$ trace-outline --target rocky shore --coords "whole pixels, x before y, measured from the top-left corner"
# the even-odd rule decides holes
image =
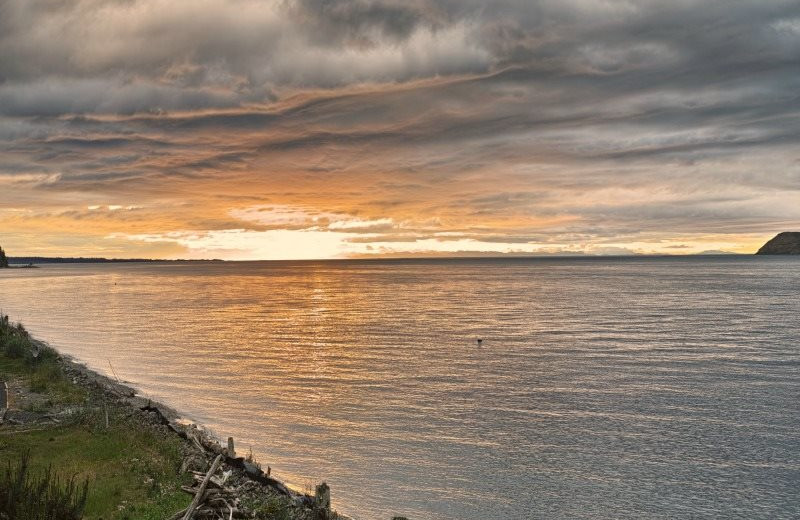
[[[42,431],[83,420],[88,414],[93,417],[92,421],[107,429],[110,422],[142,428],[150,435],[178,441],[182,462],[179,471],[185,484],[179,486],[192,501],[187,507],[175,511],[170,518],[174,520],[252,518],[291,520],[327,520],[348,518],[331,510],[330,489],[325,482],[317,486],[314,495],[296,492],[272,476],[269,467],[266,471],[251,457],[237,453],[234,440],[230,438],[224,446],[205,430],[193,424],[185,424],[178,420],[178,413],[162,404],[141,398],[133,388],[97,373],[68,357],[55,355],[54,361],[66,383],[85,396],[76,404],[61,404],[44,394],[32,390],[33,386],[25,375],[6,374],[0,386],[8,386],[8,398],[0,401],[0,432],[10,436]],[[27,355],[35,358],[48,347],[45,343],[29,339],[33,352]]]

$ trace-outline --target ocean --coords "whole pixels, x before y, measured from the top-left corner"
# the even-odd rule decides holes
[[[41,269],[0,270],[0,308],[43,340],[100,372],[130,382],[142,394],[169,405],[223,437],[234,436],[239,453],[251,451],[276,476],[303,490],[322,480],[331,484],[334,507],[360,520],[406,516],[412,520],[480,520],[668,518],[799,518],[800,506],[800,258],[738,256],[646,258],[526,258],[212,263],[161,263],[44,265]]]

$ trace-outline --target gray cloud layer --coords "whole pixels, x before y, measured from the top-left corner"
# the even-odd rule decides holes
[[[160,0],[83,0],[62,3],[43,0],[5,0],[0,6],[0,77],[3,112],[8,114],[49,115],[54,113],[117,112],[121,113],[234,106],[243,103],[274,101],[276,92],[291,88],[334,87],[367,81],[381,82],[517,68],[517,74],[504,79],[521,84],[548,81],[577,93],[603,91],[625,94],[650,89],[739,88],[761,96],[797,92],[800,6],[792,1],[621,2],[496,0],[490,3],[459,0],[302,0],[271,3],[252,0],[179,2]]]
[[[247,173],[275,186],[271,195],[293,196],[292,186],[337,186],[335,192],[374,217],[412,206],[444,218],[467,215],[473,224],[484,218],[577,216],[580,223],[552,228],[560,236],[610,237],[665,230],[762,233],[775,227],[800,223],[800,2],[780,0],[641,1],[541,0],[299,0],[278,2],[205,0],[188,2],[157,0],[1,0],[0,9],[0,178],[26,179],[43,193],[82,190],[161,192],[182,179],[226,179]],[[501,230],[489,224],[482,232],[514,241],[542,235],[533,229]],[[342,186],[354,184],[360,200]]]

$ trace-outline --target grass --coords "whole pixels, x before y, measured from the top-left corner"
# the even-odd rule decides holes
[[[64,375],[56,352],[48,348],[40,348],[38,357],[32,354],[35,350],[31,339],[21,326],[10,323],[7,317],[0,316],[0,380],[12,379],[21,381],[43,397],[30,411],[45,411],[57,405],[80,405],[80,412],[56,426],[33,425],[12,427],[4,426],[0,431],[0,468],[15,464],[26,453],[30,454],[30,470],[36,475],[44,475],[50,467],[65,486],[72,478],[74,482],[88,481],[88,491],[83,518],[101,520],[162,520],[188,505],[191,498],[179,489],[188,477],[179,473],[183,459],[180,438],[159,431],[135,416],[130,416],[130,408],[101,402]],[[109,428],[105,427],[105,408],[109,411]]]
[[[47,400],[53,405],[61,405],[80,404],[85,402],[87,396],[85,390],[74,384],[65,377],[59,364],[57,352],[48,346],[41,344],[35,344],[21,325],[11,323],[7,316],[0,315],[0,380],[7,380],[13,376],[21,377],[25,379],[31,391],[48,396]]]
[[[291,500],[286,497],[272,497],[263,499],[254,499],[246,500],[244,504],[247,509],[253,512],[256,520],[292,520],[289,512]]]
[[[84,518],[112,520],[162,519],[189,505],[190,497],[180,490],[180,484],[188,483],[178,474],[182,460],[180,441],[172,436],[160,435],[150,427],[112,413],[112,424],[107,431],[99,413],[90,413],[78,418],[71,424],[34,431],[4,432],[0,437],[0,462],[13,461],[26,451],[31,453],[30,467],[41,470],[51,465],[61,474],[78,480],[89,479],[89,489]]]
[[[53,472],[51,466],[42,472],[31,472],[29,452],[24,452],[16,464],[8,463],[5,471],[0,473],[0,517],[18,520],[80,520],[86,503],[88,490],[88,480],[84,480],[81,486],[74,477],[62,481],[61,477]]]

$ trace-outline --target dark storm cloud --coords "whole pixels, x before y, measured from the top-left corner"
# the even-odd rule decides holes
[[[68,92],[61,100],[65,111],[131,111],[228,106],[235,102],[274,100],[274,88],[289,84],[329,86],[371,79],[400,79],[460,70],[446,64],[456,56],[478,50],[484,59],[463,62],[462,73],[514,67],[519,71],[516,81],[559,80],[566,86],[610,90],[705,85],[718,81],[739,80],[764,73],[797,82],[793,69],[798,63],[797,20],[800,14],[797,2],[769,1],[654,2],[512,1],[481,2],[430,0],[301,0],[276,3],[204,1],[194,3],[150,1],[87,0],[63,3],[37,0],[7,0],[0,5],[0,46],[0,75],[7,114],[22,109],[45,97]],[[339,62],[357,68],[360,61],[370,71],[353,75],[353,69],[325,70],[317,59],[345,54],[354,46],[353,60]],[[122,91],[125,103],[108,100],[93,108],[81,98],[99,98],[101,88]],[[421,33],[448,37],[419,53],[414,43]],[[380,51],[407,53],[411,58],[393,67]],[[27,92],[13,91],[24,83]]]
[[[335,43],[353,45],[359,47],[379,45],[381,39],[401,41],[408,38],[420,24],[433,25],[438,21],[432,19],[431,5],[425,2],[407,1],[389,1],[379,2],[368,0],[299,0],[287,4],[288,9],[316,42],[327,44]]]
[[[60,138],[50,139],[41,144],[49,147],[64,148],[71,150],[78,149],[118,149],[128,147],[136,147],[140,146],[153,147],[164,147],[169,145],[169,143],[157,140],[138,137],[110,137],[88,138]]]
[[[488,242],[518,243],[550,236],[606,237],[667,229],[690,230],[693,221],[713,231],[757,232],[800,219],[795,203],[800,192],[800,8],[798,1],[714,0],[708,1],[474,0],[200,0],[193,2],[157,0],[0,0],[0,173],[16,185],[29,184],[49,193],[124,188],[132,193],[164,195],[192,180],[205,184],[188,192],[231,189],[230,199],[244,203],[252,193],[235,187],[250,183],[252,192],[308,205],[340,203],[374,218],[421,214],[441,219],[437,227],[411,226],[427,238],[438,230],[484,233]]]

